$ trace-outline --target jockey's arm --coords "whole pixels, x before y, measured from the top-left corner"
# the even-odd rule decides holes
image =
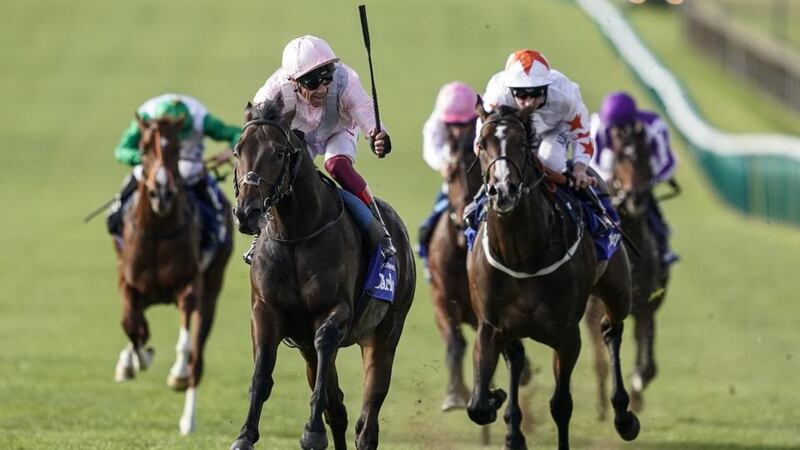
[[[577,187],[582,188],[591,185],[595,185],[597,181],[586,172],[594,153],[594,145],[590,133],[589,116],[576,85],[573,95],[573,105],[564,121],[568,124],[572,143],[574,168],[573,173],[575,175]]]
[[[219,119],[210,114],[206,114],[203,121],[203,129],[204,135],[209,137],[217,141],[227,141],[231,149],[237,144],[242,131],[240,127],[236,126],[227,125]]]
[[[133,120],[123,134],[114,152],[117,160],[122,163],[131,166],[135,166],[141,163],[141,155],[139,151],[139,141],[141,137],[137,121]]]

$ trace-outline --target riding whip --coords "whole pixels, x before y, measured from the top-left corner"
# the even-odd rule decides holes
[[[83,222],[85,224],[92,220],[95,217],[112,205],[117,199],[116,195],[103,204],[94,210],[90,212],[87,216],[84,217]]]
[[[381,125],[379,113],[377,92],[374,78],[374,74],[371,56],[371,51],[369,31],[366,10],[366,5],[359,5],[359,10],[364,42],[367,52],[371,83],[373,103],[374,107],[376,127],[377,132],[381,132]]]

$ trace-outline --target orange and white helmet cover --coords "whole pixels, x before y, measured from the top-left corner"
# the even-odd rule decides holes
[[[505,83],[509,88],[527,88],[544,86],[551,84],[550,73],[550,65],[546,58],[540,52],[527,49],[523,49],[515,52],[510,55],[507,60],[504,73]]]

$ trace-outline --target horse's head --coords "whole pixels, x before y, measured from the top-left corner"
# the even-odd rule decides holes
[[[609,132],[612,149],[615,155],[615,161],[612,180],[610,186],[613,202],[623,215],[634,217],[642,216],[647,210],[652,196],[653,176],[650,164],[650,150],[646,143],[645,132],[641,122],[627,127],[613,127]]]
[[[474,152],[475,128],[475,120],[458,124],[447,124],[447,164],[445,170],[445,181],[447,185],[447,192],[449,201],[452,208],[450,219],[457,229],[463,230],[464,226],[463,214],[465,208],[479,188],[480,184],[479,172],[474,169],[477,157]],[[463,233],[458,233],[459,237],[463,239]]]
[[[238,223],[239,231],[246,234],[256,234],[262,225],[261,219],[267,216],[271,208],[292,192],[292,184],[297,173],[302,145],[298,137],[289,131],[294,113],[281,116],[283,102],[279,96],[276,100],[257,105],[247,104],[242,135],[233,152],[237,162],[234,171],[234,188],[236,196],[234,215]]]
[[[503,214],[513,210],[521,198],[527,194],[532,186],[530,177],[541,173],[541,168],[537,167],[538,161],[530,144],[534,137],[535,131],[530,124],[530,116],[534,110],[531,106],[518,111],[512,107],[501,106],[494,112],[490,114],[485,111],[480,97],[476,109],[483,122],[483,126],[479,133],[477,142],[484,187],[491,201],[492,208],[497,212]]]
[[[180,147],[179,135],[183,128],[185,117],[163,117],[155,119],[144,119],[136,113],[140,134],[139,147],[142,159],[143,181],[152,210],[157,215],[166,215],[171,211],[179,189],[180,177],[178,166]]]

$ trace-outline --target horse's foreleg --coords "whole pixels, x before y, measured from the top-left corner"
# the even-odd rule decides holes
[[[262,300],[254,298],[251,319],[252,338],[254,345],[254,371],[249,393],[250,401],[246,420],[237,439],[231,446],[230,450],[252,450],[259,437],[258,427],[263,404],[269,397],[274,384],[272,376],[276,361],[278,347],[283,337],[280,318],[274,312],[270,311]]]
[[[585,322],[591,339],[594,352],[594,363],[597,385],[597,414],[598,420],[602,421],[606,420],[608,409],[608,402],[607,383],[609,370],[608,359],[602,337],[600,328],[600,324],[604,314],[604,308],[598,299],[594,297],[590,297],[587,306],[585,318]]]
[[[615,427],[619,435],[625,440],[629,441],[635,439],[638,435],[640,429],[640,425],[637,417],[633,413],[628,411],[629,397],[624,387],[620,363],[620,349],[622,337],[623,325],[623,321],[613,322],[607,316],[602,323],[602,331],[603,339],[607,347],[610,362],[612,369],[612,393],[611,402],[614,409],[615,417],[614,421]]]
[[[506,360],[510,376],[508,405],[507,406],[504,417],[507,427],[507,433],[505,439],[505,450],[523,450],[527,448],[524,436],[521,431],[520,426],[523,418],[519,403],[519,389],[520,381],[525,363],[525,357],[524,348],[520,340],[514,340],[507,345],[503,352],[504,357]]]
[[[446,394],[441,407],[443,411],[466,407],[469,397],[469,393],[465,385],[463,377],[463,364],[466,342],[460,328],[461,315],[454,301],[449,301],[446,295],[440,290],[434,289],[433,300],[437,327],[446,345],[446,363],[449,376]]]
[[[122,317],[121,324],[130,342],[121,352],[115,371],[115,381],[120,382],[134,378],[136,371],[146,369],[151,363],[153,352],[152,348],[143,348],[149,339],[149,327],[144,315],[144,308],[139,293],[129,286],[125,285],[122,289]]]
[[[655,329],[654,310],[648,307],[646,308],[634,308],[634,331],[637,348],[636,364],[631,379],[631,409],[635,411],[640,411],[643,406],[643,400],[642,393],[647,386],[656,375],[656,366],[654,358],[654,341]]]
[[[180,313],[180,326],[178,340],[175,347],[176,358],[171,368],[166,381],[168,386],[174,390],[179,391],[184,391],[189,387],[190,369],[190,364],[193,363],[192,352],[196,347],[191,331],[192,327],[192,316],[198,304],[194,286],[189,286],[178,295],[177,302]]]
[[[570,379],[580,352],[581,344],[579,327],[576,327],[566,330],[560,339],[553,358],[553,367],[555,379],[555,387],[553,395],[550,400],[550,409],[551,415],[556,423],[558,431],[558,450],[569,450],[569,423],[572,415],[573,405],[570,389]]]
[[[346,409],[344,403],[344,397],[343,393],[339,388],[337,371],[335,365],[331,365],[327,380],[327,397],[328,405],[325,411],[325,417],[326,421],[330,426],[336,450],[342,450],[347,448],[346,443],[347,415]],[[301,353],[306,361],[307,367],[307,379],[309,385],[313,392],[316,384],[317,372],[317,355],[315,351],[307,349],[301,349]]]
[[[327,448],[328,442],[322,416],[328,405],[327,384],[330,369],[334,362],[342,334],[340,319],[334,314],[327,318],[316,330],[314,342],[317,360],[316,376],[311,401],[311,413],[300,441],[301,447],[306,450]]]
[[[494,329],[487,322],[481,322],[478,327],[474,350],[474,381],[472,395],[467,410],[471,420],[480,425],[485,425],[496,420],[497,411],[505,400],[506,396],[505,392],[501,389],[490,390],[490,384],[494,374],[498,360],[500,351]]]
[[[373,336],[372,341],[368,344],[362,346],[362,357],[364,368],[364,389],[362,409],[361,414],[356,424],[356,450],[374,450],[378,448],[379,440],[379,412],[388,393],[390,384],[394,357],[399,336],[395,339],[381,340]]]

